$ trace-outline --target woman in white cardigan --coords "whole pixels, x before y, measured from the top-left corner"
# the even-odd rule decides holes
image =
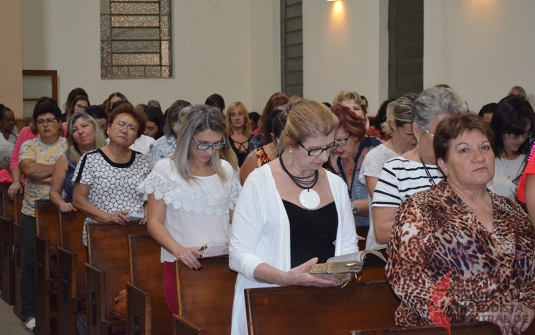
[[[244,289],[249,288],[285,285],[324,286],[340,285],[339,280],[332,278],[322,278],[308,274],[308,269],[314,264],[324,262],[330,257],[358,251],[355,228],[347,188],[342,179],[321,168],[337,145],[333,134],[339,123],[333,113],[323,105],[315,101],[305,100],[289,111],[286,125],[279,142],[280,157],[250,173],[242,190],[234,213],[230,249],[230,268],[238,272],[234,301],[232,321],[232,334],[247,334]]]

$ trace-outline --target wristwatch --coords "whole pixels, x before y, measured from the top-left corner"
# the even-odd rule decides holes
[[[354,201],[351,201],[351,206],[353,215],[357,215],[357,210],[358,210],[356,205]]]

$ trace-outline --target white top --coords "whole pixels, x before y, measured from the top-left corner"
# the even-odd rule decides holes
[[[233,209],[237,201],[241,188],[240,182],[231,165],[224,160],[220,160],[222,168],[228,180],[223,183],[217,174],[204,177],[197,177],[189,183],[181,177],[174,167],[174,163],[171,158],[163,158],[156,163],[152,171],[139,187],[140,192],[145,193],[145,197],[152,193],[157,200],[164,199],[166,206],[166,215],[164,225],[176,241],[185,247],[200,247],[209,242],[222,243],[228,243],[230,234],[229,209]],[[161,262],[174,262],[177,258],[162,247],[161,252]]]
[[[230,268],[238,272],[233,306],[231,334],[248,334],[247,327],[244,294],[244,289],[249,288],[275,286],[276,285],[257,282],[254,277],[254,271],[259,264],[265,263],[282,271],[287,271],[291,269],[290,225],[282,199],[277,190],[270,166],[266,164],[252,172],[248,177],[244,185],[233,216],[232,231],[230,242]],[[335,244],[335,255],[337,256],[358,251],[355,226],[346,184],[343,179],[327,171],[328,179],[336,207],[338,218],[338,226]]]
[[[514,182],[522,173],[525,166],[526,155],[521,154],[515,160],[508,160],[500,158],[495,158],[495,171],[494,178],[486,185],[490,190],[499,195],[510,198],[511,200],[515,201],[515,196],[517,193],[517,186]]]
[[[133,144],[128,148],[132,150],[139,152],[146,156],[149,154],[151,145],[155,142],[155,139],[151,137],[142,134],[139,138],[137,138]],[[106,144],[109,144],[110,141],[108,137],[106,140]]]
[[[142,194],[136,190],[138,185],[146,178],[150,171],[150,164],[148,158],[138,152],[132,151],[130,162],[124,163],[115,163],[108,158],[101,149],[98,149],[87,153],[82,156],[73,176],[73,183],[79,183],[91,186],[88,195],[88,201],[97,208],[107,213],[113,213],[119,210],[123,210],[129,213],[144,213],[143,205],[144,201]],[[85,221],[83,232],[83,243],[87,246],[87,223],[96,222],[88,216]]]
[[[381,144],[369,152],[363,160],[359,177],[359,182],[366,185],[365,176],[374,177],[379,178],[384,164],[388,160],[398,156],[399,155],[383,144]],[[374,250],[385,249],[387,245],[378,243],[375,235],[373,223],[372,206],[372,197],[368,194],[369,214],[369,220],[370,224],[368,234],[366,240],[366,250]]]
[[[426,164],[427,172],[422,163],[413,161],[399,156],[388,161],[384,164],[374,192],[372,207],[399,207],[402,202],[414,193],[426,190],[433,186],[429,176],[430,175],[436,185],[443,179],[443,175],[438,166]]]
[[[0,134],[0,163],[2,164],[9,163],[14,147],[17,137],[17,135],[13,133],[10,133],[8,139],[6,140],[3,135],[4,134]]]

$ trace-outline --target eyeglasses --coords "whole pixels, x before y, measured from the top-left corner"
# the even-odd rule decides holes
[[[422,126],[420,126],[420,127],[434,138],[434,136],[435,136],[433,132],[430,131],[426,128]]]
[[[88,107],[89,106],[84,106],[77,104],[76,103],[75,108],[82,110],[83,111],[85,111]]]
[[[126,125],[128,124],[122,121],[117,121],[112,123],[116,124],[120,129],[124,129],[126,127],[128,132],[135,133],[137,133],[137,127],[136,127],[133,125]]]
[[[198,143],[193,136],[191,137],[195,144],[197,149],[200,150],[207,150],[210,148],[212,148],[214,150],[219,150],[223,149],[226,144],[225,138],[223,136],[221,143],[210,144],[202,143]]]
[[[343,146],[347,145],[347,142],[349,138],[350,138],[352,134],[350,134],[345,138],[337,139],[335,140],[336,142],[339,146]]]
[[[327,151],[328,154],[330,154],[335,151],[338,146],[338,145],[337,141],[333,141],[330,145],[324,148],[306,149],[299,141],[298,143],[306,152],[307,150],[308,156],[317,156],[321,155],[324,151]]]
[[[43,126],[45,123],[49,125],[53,125],[53,124],[58,121],[55,119],[41,119],[36,122],[37,126]]]
[[[515,140],[520,138],[521,136],[524,140],[525,139],[532,136],[532,132],[528,131],[521,134],[515,134],[509,133],[507,134],[509,138]]]

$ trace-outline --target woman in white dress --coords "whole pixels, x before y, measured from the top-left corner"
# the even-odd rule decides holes
[[[13,111],[9,108],[3,105],[0,105],[0,130],[2,134],[0,137],[0,170],[5,169],[9,167],[9,163],[14,147],[17,136],[15,132],[15,119]]]
[[[172,155],[159,160],[140,188],[148,197],[147,212],[149,234],[162,246],[161,260],[164,265],[164,287],[166,300],[172,314],[178,314],[176,286],[174,263],[177,259],[193,270],[203,270],[199,260],[201,247],[209,242],[220,244],[229,242],[230,226],[230,219],[241,188],[238,176],[230,164],[220,159],[218,151],[225,146],[224,134],[226,127],[224,116],[217,108],[206,105],[195,105],[181,125],[177,135],[177,147]]]
[[[499,102],[497,109],[493,116],[490,126],[494,134],[494,140],[496,147],[495,171],[494,178],[486,185],[495,193],[507,197],[514,201],[517,193],[517,186],[518,180],[524,169],[527,160],[525,155],[529,152],[532,142],[533,128],[535,125],[535,115],[530,103],[518,95],[510,95]]]

